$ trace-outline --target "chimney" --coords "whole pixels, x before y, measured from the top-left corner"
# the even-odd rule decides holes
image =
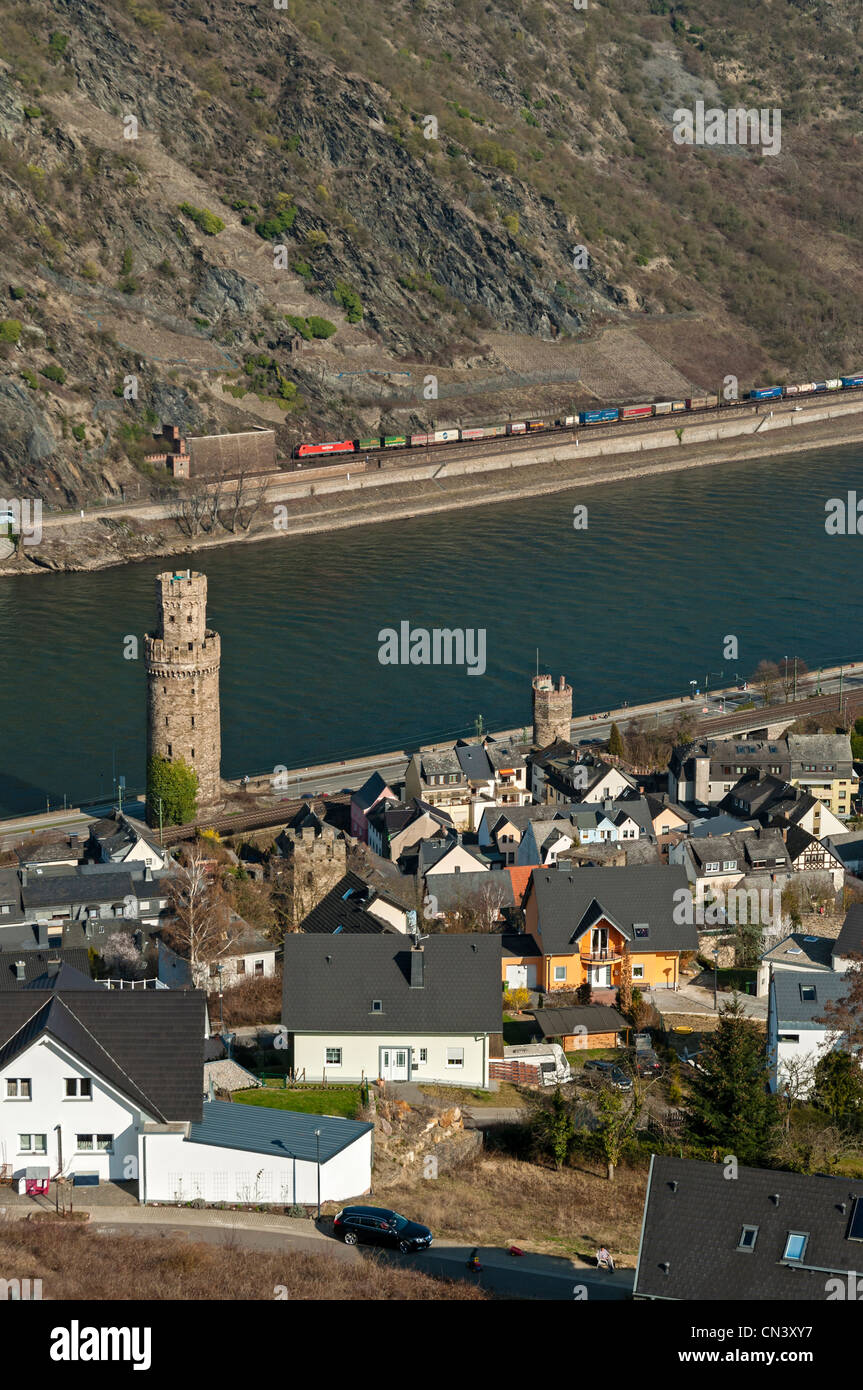
[[[414,989],[424,988],[424,951],[422,945],[412,947],[410,954],[410,987]]]
[[[47,963],[46,972],[49,977],[54,978],[59,974],[61,963],[60,958],[49,958]]]
[[[25,978],[25,962],[20,960],[15,962],[14,968],[15,970],[15,977],[19,982]]]
[[[565,691],[565,678],[562,674],[559,679],[558,692],[561,693]]]

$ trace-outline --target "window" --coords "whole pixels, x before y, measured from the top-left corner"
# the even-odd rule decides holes
[[[23,1099],[30,1100],[32,1097],[31,1086],[31,1079],[17,1078],[8,1078],[6,1082],[6,1099]]]
[[[238,958],[236,962],[236,973],[243,976],[246,972],[246,963],[244,958]]]
[[[65,1090],[66,1098],[71,1098],[92,1099],[92,1083],[90,1078],[65,1078]]]
[[[109,1134],[97,1134],[96,1139],[96,1147],[100,1152],[113,1153],[113,1135]]]
[[[723,870],[727,871],[731,871],[736,870],[737,864],[736,860],[727,860],[723,862]]]
[[[554,982],[564,982],[566,979],[566,966],[554,966]]]
[[[777,1042],[781,1044],[798,1045],[800,1040],[800,1035],[797,1033],[781,1033],[777,1035]]]
[[[447,1067],[463,1067],[464,1061],[464,1050],[461,1048],[447,1048],[447,1052],[446,1063]]]
[[[19,1134],[19,1152],[24,1153],[45,1154],[47,1151],[47,1136],[44,1134]]]
[[[640,980],[644,978],[644,964],[634,964],[632,967],[632,978],[635,980]]]
[[[373,1000],[371,1006],[371,1011],[374,1013],[378,1013],[382,1012],[382,1000]]]
[[[808,1233],[788,1232],[783,1258],[789,1261],[802,1261],[805,1252],[808,1240]]]
[[[427,1048],[419,1048],[419,1064],[422,1065],[427,1063],[428,1057],[428,1053]]]
[[[76,1137],[76,1143],[78,1151],[93,1151],[93,1134],[78,1134]]]
[[[254,974],[257,976],[264,976],[264,960],[258,960],[254,962]]]
[[[705,871],[708,873],[714,872],[718,872],[720,868],[719,862],[707,862],[705,865]]]
[[[817,997],[816,991],[816,987],[812,985],[801,985],[800,988],[801,1001],[815,1001]]]
[[[340,1066],[342,1063],[342,1047],[326,1047],[325,1052],[325,1060],[327,1065]]]
[[[754,1250],[756,1243],[759,1229],[757,1226],[743,1225],[737,1249],[750,1252]]]

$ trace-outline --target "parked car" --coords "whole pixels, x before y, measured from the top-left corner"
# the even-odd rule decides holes
[[[632,1089],[632,1080],[616,1062],[592,1059],[585,1062],[583,1070],[586,1080],[590,1085],[597,1086],[608,1082],[616,1089],[624,1091]]]
[[[652,1049],[652,1038],[650,1032],[639,1032],[634,1035],[633,1042],[636,1051],[647,1049]]]
[[[643,1048],[634,1053],[634,1064],[638,1075],[648,1077],[660,1075],[662,1071],[662,1065],[655,1051],[651,1048]]]
[[[365,1206],[349,1206],[340,1211],[334,1219],[334,1231],[349,1245],[364,1243],[376,1244],[398,1249],[403,1254],[427,1248],[431,1245],[433,1237],[430,1229],[391,1210]]]

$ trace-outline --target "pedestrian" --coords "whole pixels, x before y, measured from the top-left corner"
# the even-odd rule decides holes
[[[468,1269],[472,1271],[482,1271],[482,1266],[479,1260],[478,1251],[478,1246],[472,1252],[468,1260],[467,1265]]]
[[[613,1271],[615,1267],[613,1259],[606,1247],[602,1246],[597,1252],[596,1257],[598,1267]]]

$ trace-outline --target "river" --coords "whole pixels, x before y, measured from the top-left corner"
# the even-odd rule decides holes
[[[209,623],[222,637],[221,697],[224,776],[304,765],[474,733],[479,715],[488,729],[528,725],[537,647],[541,669],[568,676],[577,713],[687,691],[691,679],[731,682],[736,673],[749,675],[762,657],[802,656],[812,668],[863,654],[863,614],[856,582],[863,538],[826,535],[825,502],[856,487],[863,447],[855,445],[697,469],[345,531],[220,548],[190,559],[209,575]],[[114,778],[123,774],[130,789],[143,784],[145,755],[145,682],[142,642],[137,660],[123,654],[154,621],[154,574],[190,563],[182,557],[87,573],[0,580],[0,648],[4,656],[0,706],[0,815],[110,796]],[[407,620],[413,627],[483,629],[486,634],[486,671],[481,675],[446,666],[381,665],[377,632]],[[587,529],[573,529],[573,507],[588,507]],[[728,635],[740,644],[737,662],[722,656]]]

